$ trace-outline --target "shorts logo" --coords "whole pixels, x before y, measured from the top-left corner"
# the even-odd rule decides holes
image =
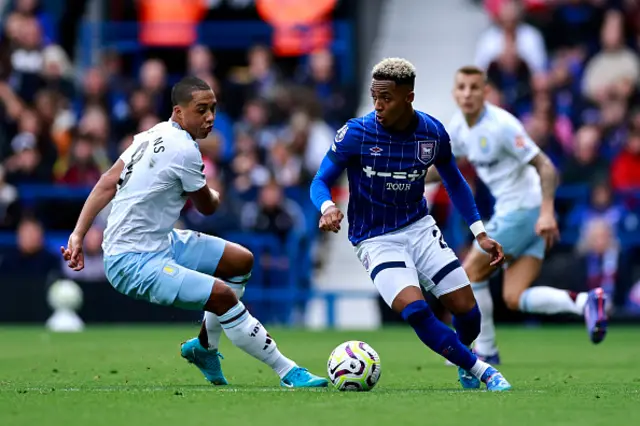
[[[176,270],[178,269],[168,265],[163,267],[163,272],[168,275],[171,276],[175,276],[179,270]]]
[[[369,272],[370,264],[370,258],[368,253],[367,251],[364,255],[362,262],[367,272]]]
[[[435,148],[436,148],[434,139],[427,141],[418,141],[418,153],[417,157],[420,162],[426,165],[430,163],[434,159],[435,155]]]

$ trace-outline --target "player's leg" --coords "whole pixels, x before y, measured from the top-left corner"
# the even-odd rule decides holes
[[[283,355],[279,350],[274,340],[260,322],[251,315],[231,288],[225,283],[209,275],[187,269],[182,267],[185,271],[183,280],[173,305],[182,308],[204,310],[213,314],[221,325],[224,332],[234,345],[271,367],[281,379],[281,385],[287,387],[325,387],[329,384],[326,379],[313,375]],[[208,372],[210,363],[216,362],[218,355],[202,345],[197,338],[191,340],[189,345],[183,345],[182,350],[183,356],[198,367],[209,381]]]
[[[476,357],[458,338],[455,332],[436,318],[423,297],[414,263],[406,250],[408,240],[404,244],[393,239],[403,238],[401,234],[375,238],[361,243],[358,248],[358,256],[369,273],[372,280],[385,302],[406,321],[410,324],[422,342],[432,350],[457,365],[467,370],[486,383],[490,390],[505,390],[509,388],[508,384],[497,371]]]
[[[193,270],[222,279],[236,294],[239,299],[243,296],[246,284],[250,277],[253,265],[253,256],[249,250],[237,244],[229,242],[217,237],[198,232],[186,230],[174,230],[170,235],[174,259],[180,265]],[[218,351],[219,343],[223,330],[216,315],[205,311],[198,338],[199,344],[213,352],[214,357],[207,365],[206,377],[215,385],[224,385],[228,383],[224,376],[220,362],[221,355]],[[181,345],[181,353],[187,358],[195,345],[194,339],[190,339]]]
[[[464,261],[463,267],[470,281],[472,290],[480,312],[481,316],[480,332],[475,341],[475,345],[474,350],[481,358],[493,365],[499,365],[500,361],[496,344],[496,333],[493,316],[493,301],[489,285],[489,280],[496,268],[490,265],[490,260],[488,255],[474,246],[472,247]]]
[[[606,334],[607,322],[604,292],[600,288],[587,292],[578,293],[546,286],[530,287],[538,276],[542,266],[542,259],[531,255],[524,255],[513,262],[505,272],[504,280],[503,297],[508,308],[528,313],[545,314],[551,314],[570,313],[578,315],[584,315],[589,334],[594,344],[602,341]]]

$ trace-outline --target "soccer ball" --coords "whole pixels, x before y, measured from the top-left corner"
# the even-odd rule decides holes
[[[329,378],[336,389],[343,391],[369,391],[374,387],[380,378],[381,368],[380,360],[379,356],[375,350],[365,342],[357,341],[347,341],[336,347],[331,354],[329,358],[327,368]]]

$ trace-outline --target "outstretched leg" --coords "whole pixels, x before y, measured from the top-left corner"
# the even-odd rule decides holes
[[[222,281],[216,279],[209,298],[205,303],[204,310],[215,316],[224,332],[234,345],[271,367],[281,379],[281,385],[287,387],[325,387],[329,384],[326,379],[313,375],[282,354],[277,347],[276,342],[258,320],[253,317],[238,299],[234,291]],[[215,361],[219,356],[201,345],[199,339],[195,338],[182,345],[182,356],[199,367],[206,377],[209,364]]]
[[[605,309],[605,294],[600,288],[587,292],[578,293],[546,286],[530,287],[538,276],[542,265],[542,260],[531,256],[523,256],[518,259],[505,271],[503,293],[503,297],[508,308],[528,313],[545,314],[552,314],[569,313],[579,315],[584,315],[589,334],[593,343],[600,343],[606,335],[607,321]]]

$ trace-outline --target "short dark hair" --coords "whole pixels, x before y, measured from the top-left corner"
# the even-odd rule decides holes
[[[392,81],[399,85],[408,85],[413,89],[415,84],[416,74],[415,66],[408,61],[402,58],[386,58],[374,66],[372,72],[372,78],[376,80],[385,81]]]
[[[212,90],[210,86],[203,80],[193,76],[188,76],[183,78],[173,86],[171,93],[172,106],[188,104],[192,99],[193,91]]]
[[[462,67],[457,70],[456,74],[471,75],[478,75],[482,76],[484,81],[487,81],[487,77],[485,72],[480,68],[476,66],[472,65],[468,65]]]

